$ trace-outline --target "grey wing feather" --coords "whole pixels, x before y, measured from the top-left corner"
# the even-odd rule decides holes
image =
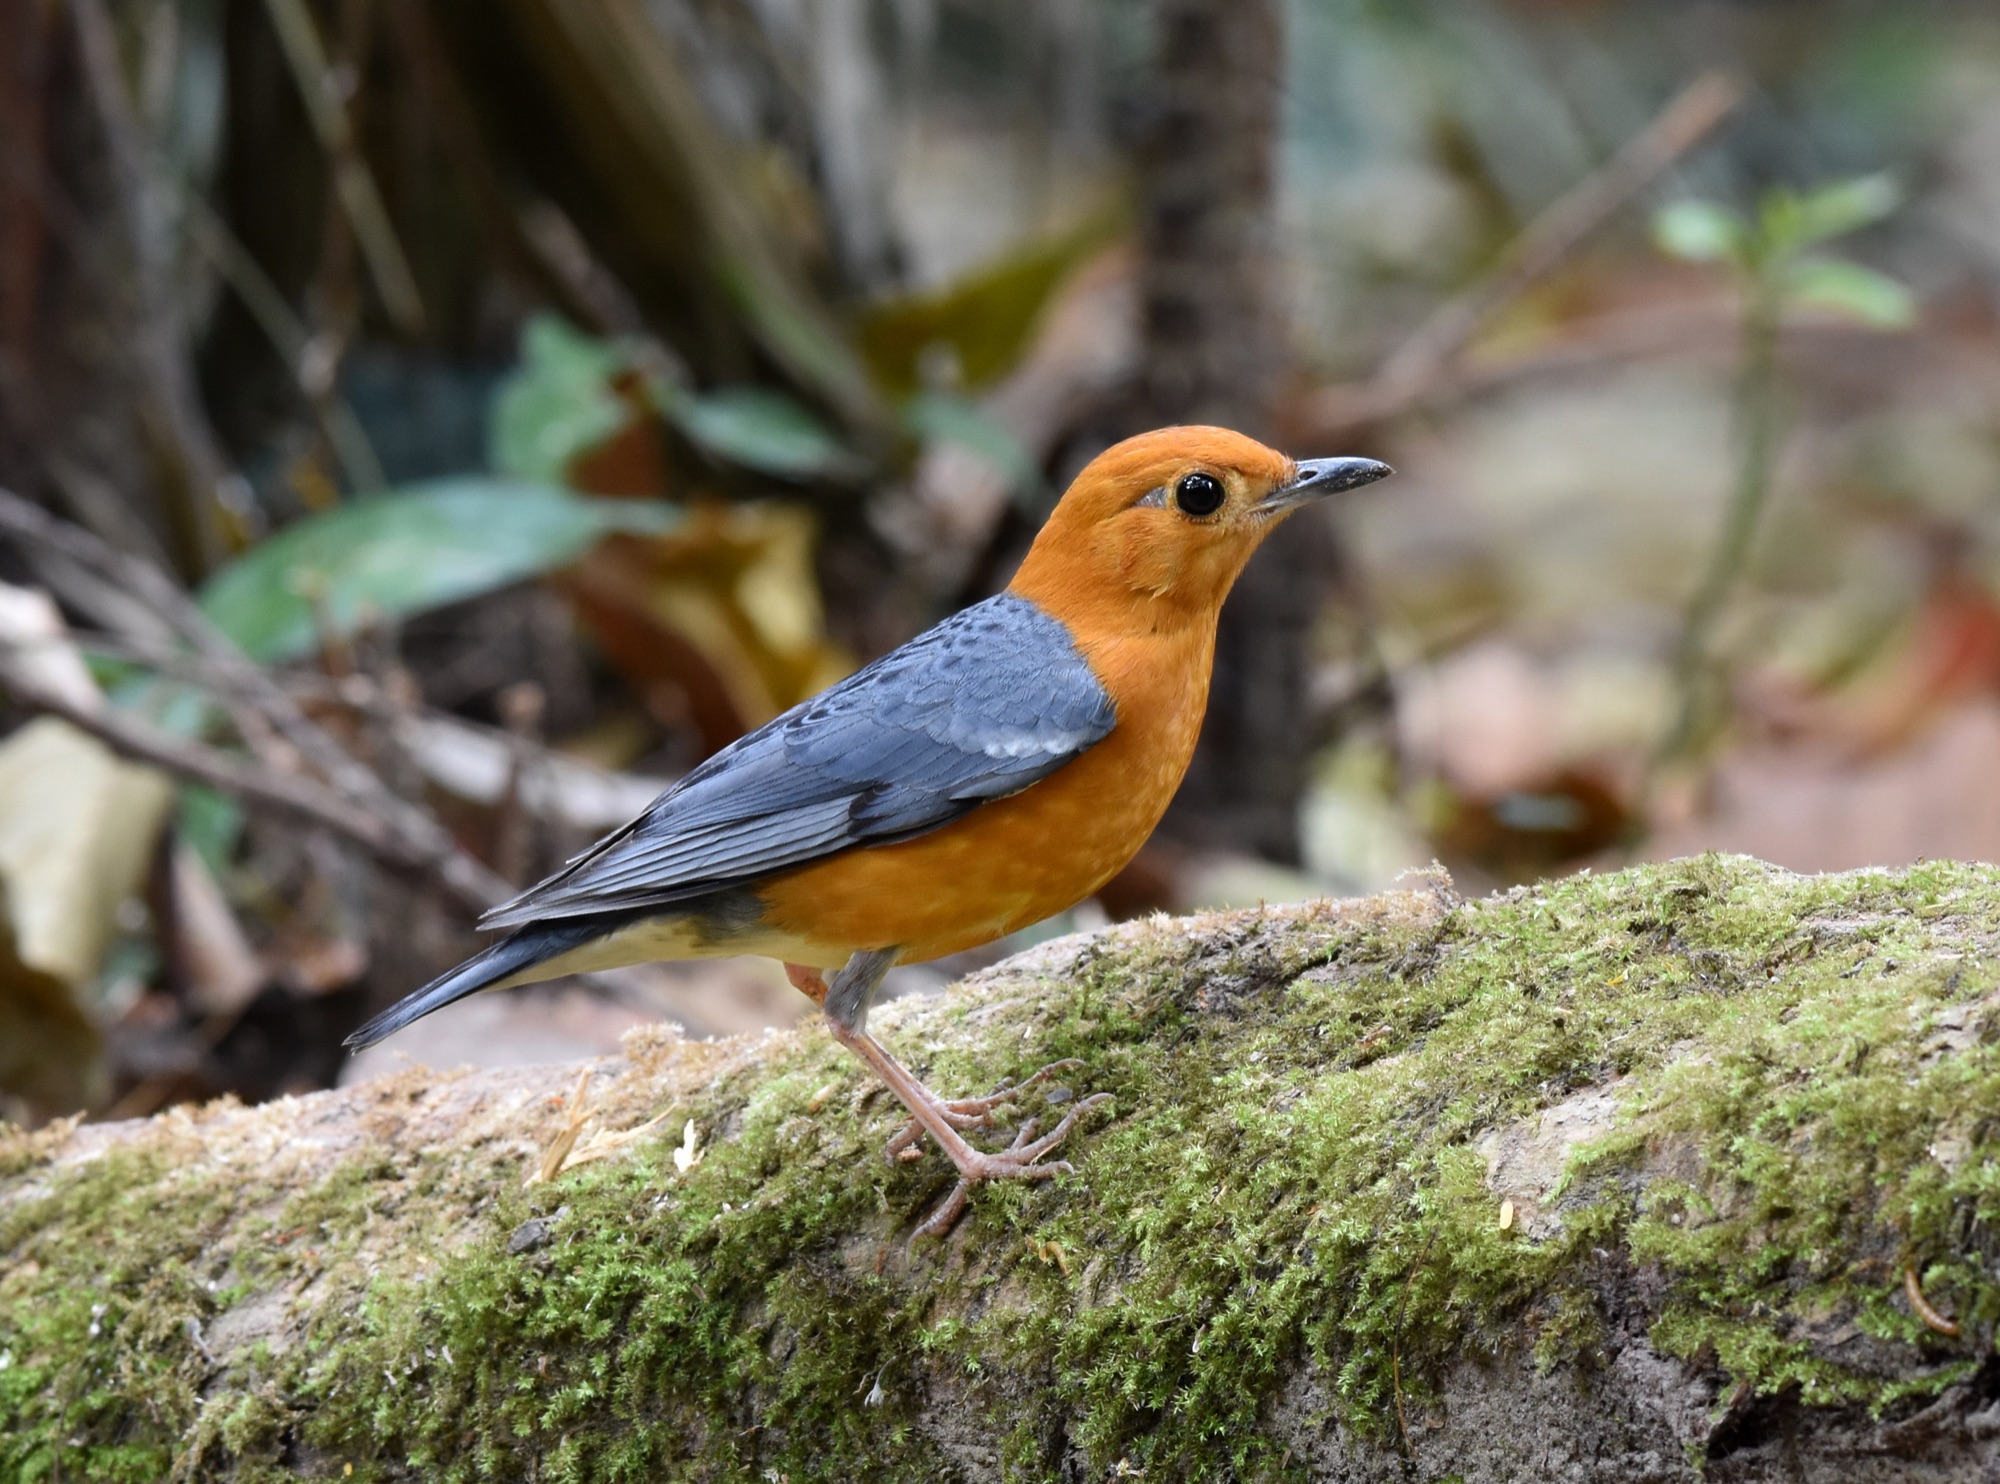
[[[1109,734],[1116,720],[1115,706],[1061,624],[1024,598],[1005,594],[969,608],[716,754],[655,801],[644,814],[540,884],[488,914],[482,926],[497,928],[673,904],[866,844],[911,838],[959,818],[981,803],[1018,792],[1054,772]]]

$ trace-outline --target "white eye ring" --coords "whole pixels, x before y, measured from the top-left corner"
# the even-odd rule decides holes
[[[1160,486],[1152,489],[1136,503],[1135,508],[1167,508],[1167,492],[1165,486]]]

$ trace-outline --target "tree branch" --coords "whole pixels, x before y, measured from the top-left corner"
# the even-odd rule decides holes
[[[499,899],[505,887],[484,891],[472,876],[454,871],[449,854],[430,842],[413,841],[379,816],[358,807],[349,797],[316,781],[284,773],[165,731],[122,709],[86,703],[36,679],[17,659],[27,651],[23,644],[0,644],[0,683],[22,705],[59,718],[88,733],[126,757],[214,787],[251,803],[269,806],[338,832],[390,865],[435,875],[469,910],[482,911]]]
[[[139,558],[118,552],[93,535],[0,488],[0,528],[57,560],[47,574],[67,594],[119,630],[132,631],[134,606],[187,644],[215,677],[212,689],[251,715],[240,727],[251,738],[263,722],[325,778],[326,786],[290,775],[275,766],[251,767],[215,749],[184,741],[127,715],[98,726],[67,716],[114,747],[235,794],[310,817],[340,831],[389,863],[430,874],[458,903],[478,913],[511,893],[508,884],[458,847],[446,828],[425,809],[402,798],[306,715],[294,698],[211,624],[192,599],[161,571]],[[12,667],[22,701],[63,716]],[[79,584],[65,566],[80,569],[89,580]],[[137,635],[139,644],[154,645],[153,635]]]
[[[1496,312],[1552,272],[1668,168],[1708,136],[1737,108],[1745,93],[1743,82],[1725,73],[1704,73],[1673,99],[1659,115],[1606,162],[1539,214],[1516,238],[1492,273],[1440,306],[1393,352],[1376,373],[1363,381],[1326,387],[1308,395],[1293,411],[1292,423],[1310,431],[1307,438],[1332,437],[1413,410],[1454,386],[1456,363],[1483,324]]]

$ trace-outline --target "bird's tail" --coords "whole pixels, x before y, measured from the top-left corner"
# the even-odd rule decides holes
[[[357,1050],[376,1043],[430,1013],[478,991],[499,986],[527,969],[561,956],[604,934],[607,925],[589,918],[545,926],[528,927],[515,932],[417,990],[352,1032],[343,1044]]]

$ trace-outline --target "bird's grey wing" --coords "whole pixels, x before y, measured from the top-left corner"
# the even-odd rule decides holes
[[[983,802],[1020,791],[1060,768],[1109,734],[1116,709],[1063,625],[1025,599],[1004,593],[962,612],[711,757],[626,826],[540,884],[488,914],[482,926],[497,928],[668,905],[866,844],[910,838],[957,819]]]

